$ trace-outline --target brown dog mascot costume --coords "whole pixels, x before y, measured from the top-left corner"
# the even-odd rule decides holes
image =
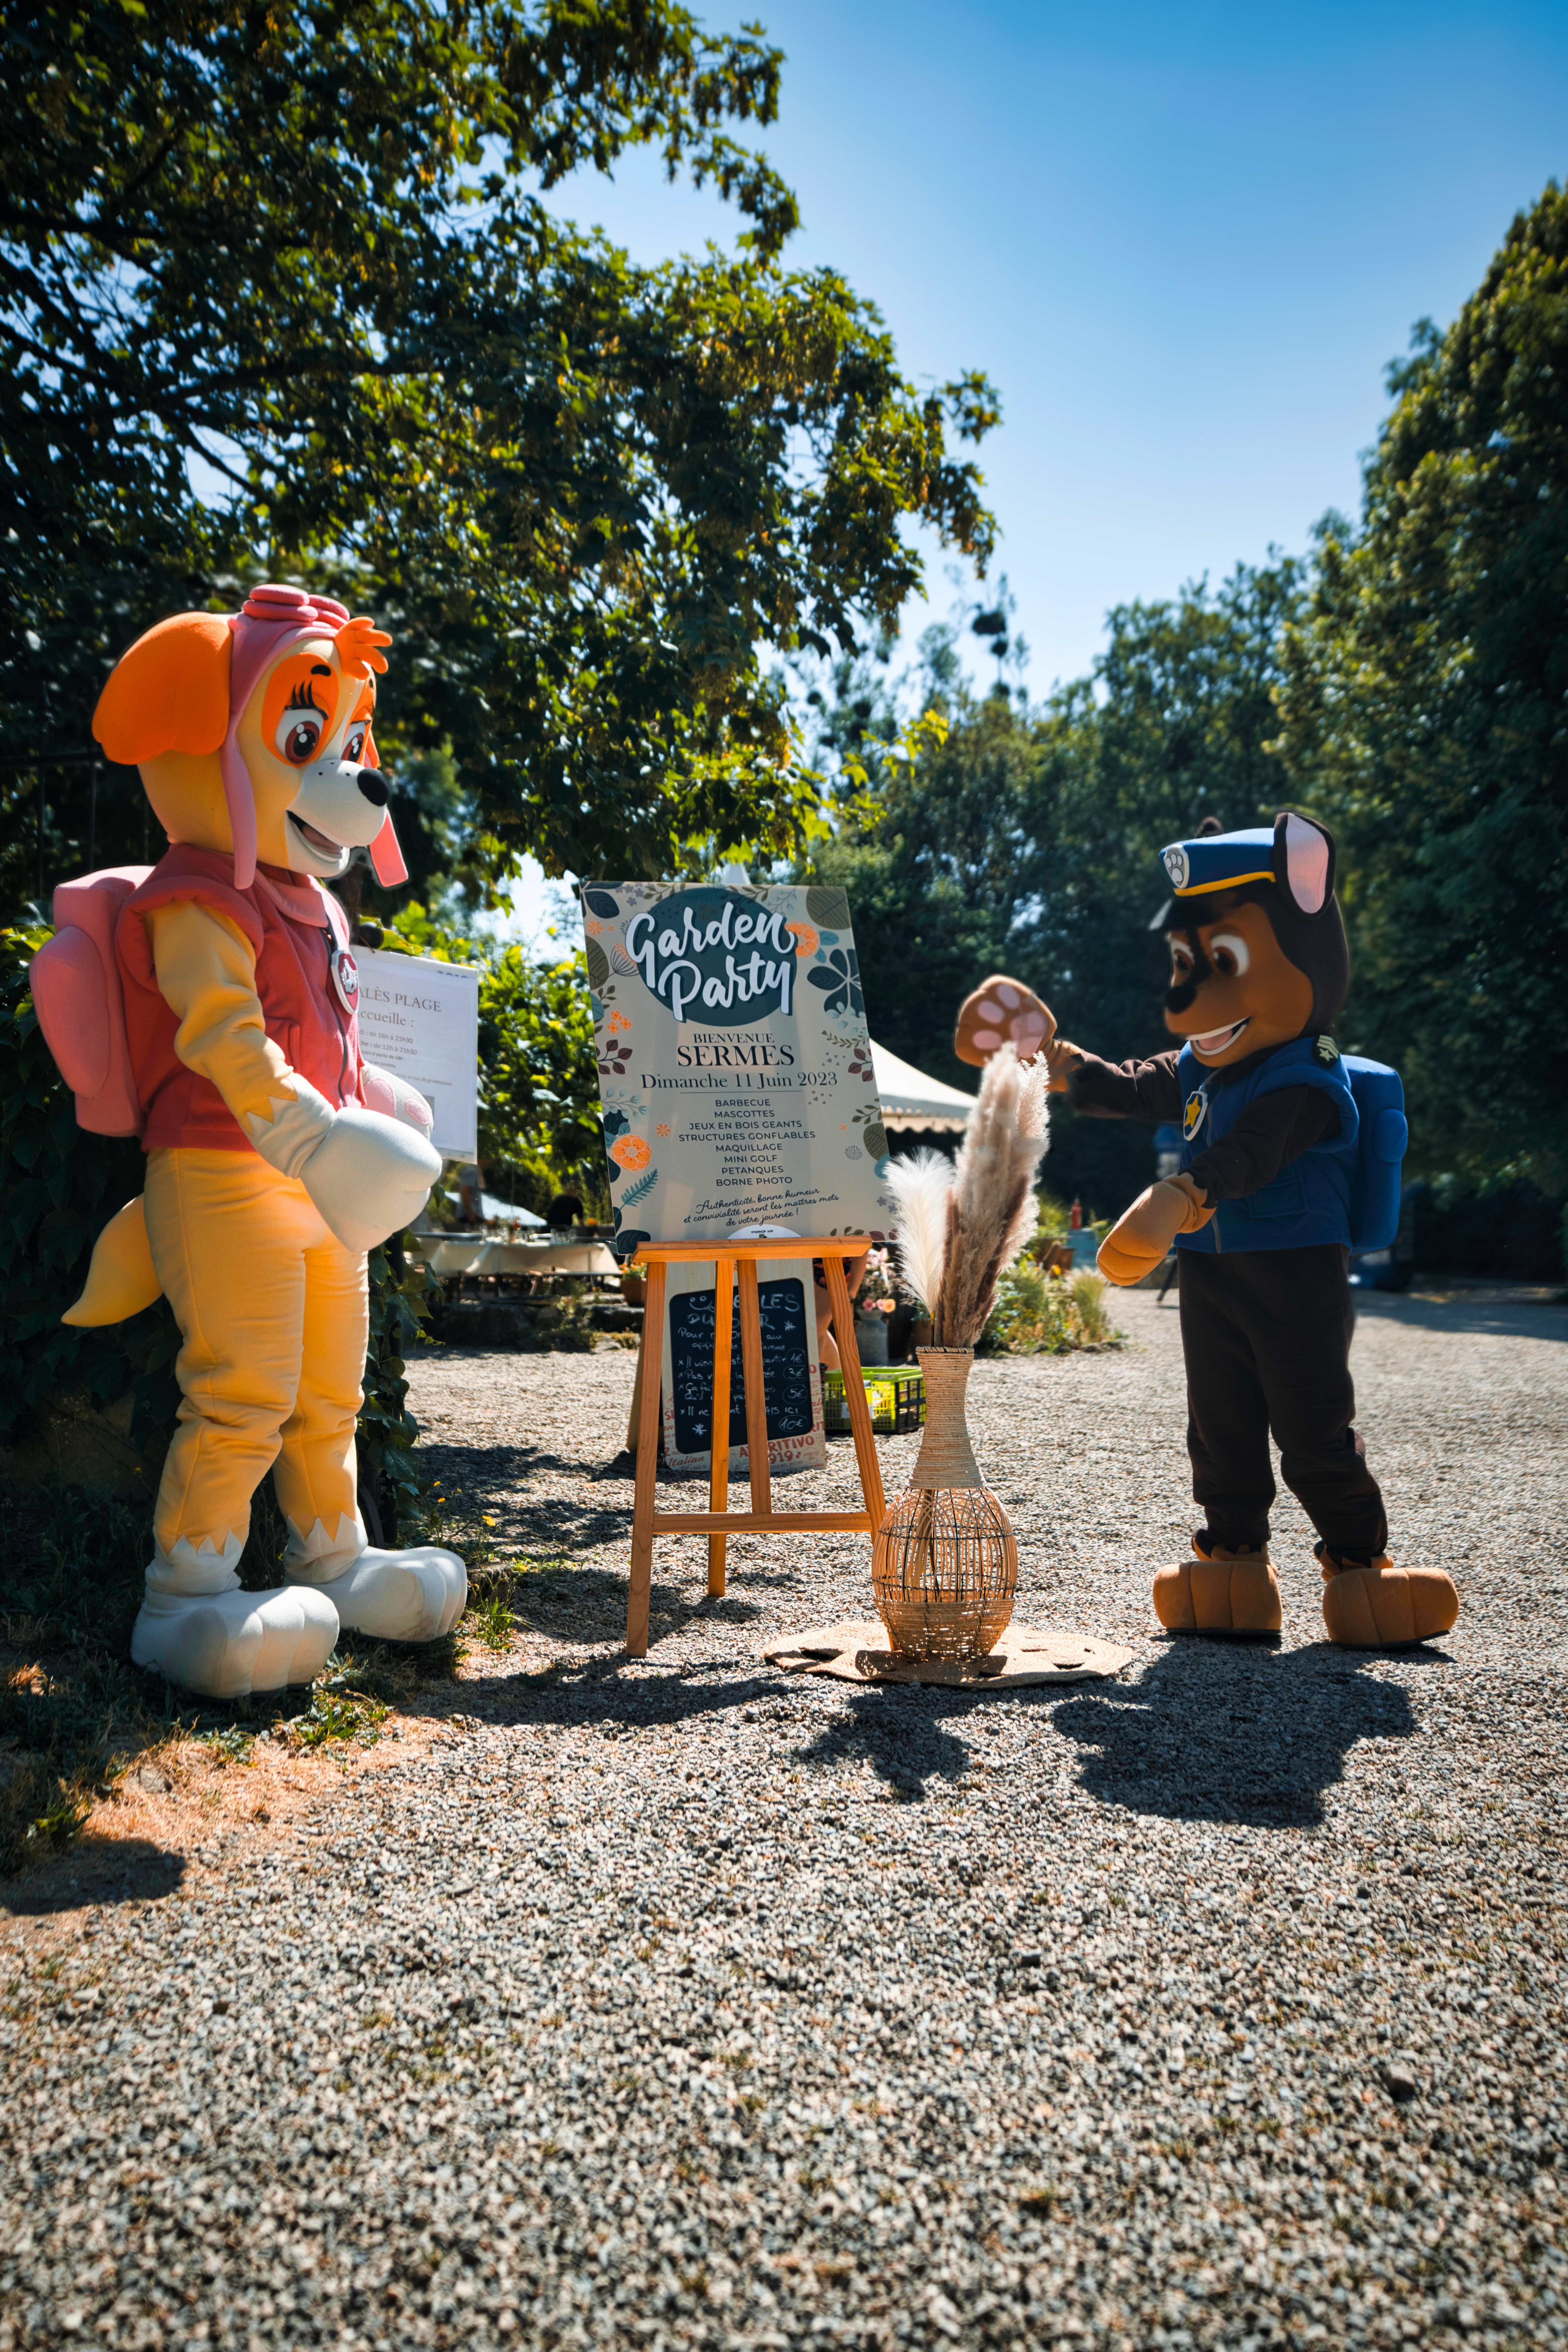
[[[1184,1138],[1182,1171],[1148,1188],[1105,1239],[1098,1264],[1112,1282],[1134,1284],[1177,1247],[1194,1497],[1205,1514],[1190,1558],[1157,1573],[1152,1600],[1162,1624],[1173,1631],[1272,1633],[1281,1625],[1279,1590],[1268,1547],[1274,1485],[1268,1449],[1270,1429],[1280,1447],[1283,1476],[1318,1531],[1325,1623],[1333,1641],[1352,1646],[1385,1646],[1446,1633],[1458,1616],[1458,1593],[1445,1572],[1392,1564],[1383,1500],[1355,1430],[1348,1355],[1353,1323],[1347,1269],[1361,1122],[1331,1027],[1349,985],[1348,950],[1333,883],[1334,844],[1322,828],[1289,811],[1270,828],[1198,835],[1163,853],[1173,896],[1164,919],[1173,963],[1164,1021],[1179,1049],[1115,1067],[1056,1035],[1055,1018],[1022,983],[994,975],[964,1002],[954,1045],[961,1058],[979,1065],[1009,1036],[1022,1055],[1045,1051],[1053,1086],[1089,1115],[1181,1124]]]

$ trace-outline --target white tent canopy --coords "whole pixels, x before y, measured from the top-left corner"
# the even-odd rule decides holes
[[[872,1041],[871,1051],[874,1073],[882,1109],[884,1128],[893,1131],[925,1129],[955,1133],[963,1131],[973,1105],[973,1097],[924,1074]]]

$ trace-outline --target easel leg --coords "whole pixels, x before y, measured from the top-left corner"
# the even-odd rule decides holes
[[[771,1510],[771,1478],[766,1430],[766,1412],[757,1265],[754,1259],[741,1260],[738,1269],[748,1454],[752,1514],[768,1514]]]
[[[716,1263],[715,1322],[715,1349],[712,1395],[710,1509],[713,1513],[726,1512],[728,1507],[729,1440],[732,1339],[732,1299],[735,1271],[733,1261],[721,1259]],[[709,1537],[708,1594],[713,1599],[723,1595],[726,1589],[725,1555],[727,1538],[721,1533]]]
[[[861,1485],[874,1535],[885,1515],[885,1502],[869,1412],[854,1336],[854,1318],[842,1259],[826,1255],[824,1262]]]
[[[639,1341],[633,1390],[625,1444],[626,1451],[636,1457],[639,1440],[640,1423],[640,1410],[647,1350],[647,1327],[646,1322]]]
[[[641,1357],[642,1384],[637,1436],[636,1483],[626,1643],[629,1656],[646,1657],[648,1644],[648,1622],[656,1486],[667,1271],[664,1263],[656,1261],[649,1265]]]

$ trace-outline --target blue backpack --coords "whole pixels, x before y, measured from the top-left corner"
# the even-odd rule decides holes
[[[1401,1078],[1392,1067],[1363,1057],[1346,1055],[1341,1060],[1359,1112],[1359,1150],[1350,1207],[1351,1249],[1358,1253],[1389,1248],[1394,1243],[1399,1223],[1402,1192],[1401,1168],[1409,1139]]]

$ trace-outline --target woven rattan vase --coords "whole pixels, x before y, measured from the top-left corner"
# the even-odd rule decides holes
[[[895,1654],[915,1660],[964,1661],[984,1655],[994,1648],[1012,1618],[1017,1572],[1016,1545],[1009,1521],[996,1496],[984,1486],[973,1454],[965,1421],[965,1391],[973,1359],[973,1349],[931,1349],[918,1351],[926,1383],[927,1414],[923,1440],[909,1489],[891,1506],[875,1538],[872,1572],[875,1601]]]

